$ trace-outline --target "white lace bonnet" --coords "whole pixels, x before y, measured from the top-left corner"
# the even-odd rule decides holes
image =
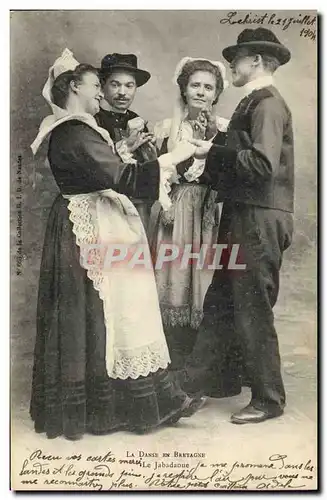
[[[61,108],[55,105],[52,100],[51,89],[56,78],[61,74],[69,70],[74,71],[79,64],[79,63],[74,57],[72,52],[67,48],[65,48],[60,57],[55,60],[54,64],[50,67],[49,71],[48,78],[43,88],[42,93],[43,96],[50,106],[52,110],[55,115],[61,114]]]

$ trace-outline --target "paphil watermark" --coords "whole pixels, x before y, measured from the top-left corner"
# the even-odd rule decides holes
[[[200,247],[195,249],[192,244],[186,244],[182,247],[172,243],[161,243],[158,247],[155,253],[151,252],[147,243],[142,243],[133,245],[116,243],[110,244],[96,243],[94,244],[84,244],[80,246],[80,260],[82,267],[93,270],[100,269],[104,271],[115,268],[140,269],[140,268],[158,271],[162,270],[167,266],[173,266],[180,270],[185,270],[190,266],[194,266],[196,270],[219,270],[226,269],[232,271],[245,271],[246,265],[242,260],[242,252],[240,244],[231,244],[223,243],[209,244],[203,243]]]

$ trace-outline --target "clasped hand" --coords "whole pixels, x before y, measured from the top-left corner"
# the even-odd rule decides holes
[[[201,140],[207,139],[208,140],[213,138],[217,134],[218,130],[215,115],[211,112],[213,110],[205,109],[200,111],[198,117],[194,120],[190,121],[193,131],[193,138]]]
[[[140,147],[145,144],[152,143],[153,146],[154,139],[153,134],[135,129],[130,132],[129,136],[125,138],[125,142],[129,153],[133,153]]]
[[[144,161],[151,161],[157,159],[157,153],[156,148],[154,144],[155,143],[155,139],[152,133],[145,132],[141,130],[133,129],[130,133],[128,137],[126,137],[125,142],[127,150],[132,155],[136,150],[141,149]]]
[[[212,142],[210,141],[195,139],[189,139],[189,142],[194,146],[196,146],[194,157],[197,159],[206,159],[208,153],[212,146]]]

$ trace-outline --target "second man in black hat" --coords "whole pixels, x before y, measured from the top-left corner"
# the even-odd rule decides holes
[[[149,134],[144,120],[139,117],[136,113],[130,110],[136,94],[137,88],[145,84],[151,77],[150,73],[137,67],[137,57],[133,54],[108,54],[102,58],[100,73],[104,95],[99,113],[95,117],[98,125],[108,131],[113,141],[117,146],[121,145],[120,154],[123,150],[126,154],[131,154],[136,161],[144,161],[142,147],[136,148],[137,144],[134,140],[139,132],[147,139],[151,141],[151,135]],[[154,200],[133,200],[145,227],[147,227],[151,206]]]

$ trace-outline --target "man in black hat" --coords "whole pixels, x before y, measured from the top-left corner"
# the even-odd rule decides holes
[[[244,30],[239,36],[236,45],[225,48],[222,54],[231,65],[233,85],[244,88],[245,92],[231,119],[224,144],[195,141],[198,157],[206,158],[206,174],[210,176],[224,203],[220,227],[219,243],[240,244],[241,261],[247,267],[242,271],[228,269],[216,270],[212,284],[207,293],[204,306],[204,318],[195,348],[189,361],[186,378],[190,384],[195,373],[201,373],[197,366],[200,360],[207,359],[208,364],[205,370],[215,371],[217,379],[230,374],[229,384],[235,385],[235,393],[241,387],[241,365],[252,394],[249,406],[232,415],[231,421],[236,424],[255,423],[281,415],[285,405],[285,393],[282,379],[278,340],[274,325],[273,308],[277,300],[279,285],[279,274],[283,253],[291,243],[293,228],[294,172],[293,137],[291,112],[273,83],[273,74],[276,69],[290,60],[290,52],[269,29],[262,28]],[[241,355],[242,363],[236,357],[237,351]]]
[[[136,149],[137,144],[136,140],[140,133],[149,141],[153,138],[149,133],[144,121],[134,112],[129,109],[133,102],[137,88],[143,86],[151,77],[150,73],[137,67],[137,57],[133,54],[108,54],[102,59],[100,73],[104,94],[104,98],[101,103],[99,112],[95,117],[98,125],[108,131],[117,148],[123,160],[129,158],[124,158],[124,154],[132,155],[136,161],[144,161],[146,152],[143,146]],[[138,210],[146,229],[153,200],[133,200],[133,201]]]

